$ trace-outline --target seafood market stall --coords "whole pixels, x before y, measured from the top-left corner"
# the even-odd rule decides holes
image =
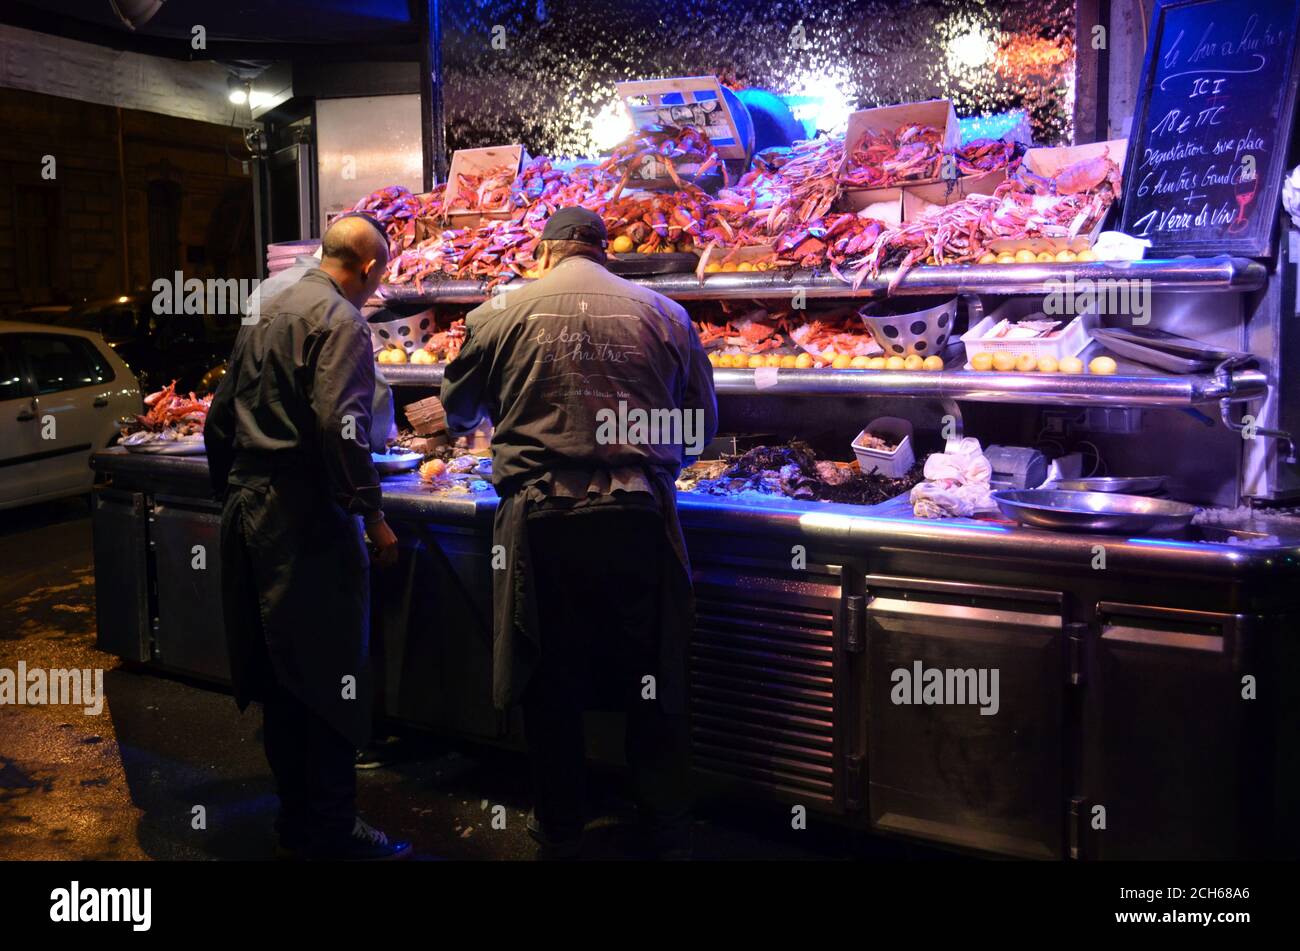
[[[903,479],[869,480],[858,472],[837,488],[797,449],[746,469],[685,480],[679,498],[700,602],[690,660],[694,763],[703,788],[796,803],[848,825],[1005,855],[1098,858],[1294,854],[1296,710],[1289,679],[1297,664],[1295,574],[1300,568],[1300,531],[1294,518],[1241,508],[1249,442],[1216,421],[1277,396],[1278,365],[1262,356],[1247,367],[1178,376],[1124,361],[1116,374],[720,368],[716,371],[724,428],[785,452],[791,436],[844,448],[867,420],[886,414],[910,418],[919,461],[950,411],[984,441],[1007,440],[1055,410],[1077,419],[1102,407],[1138,422],[1138,433],[1093,434],[1116,475],[1163,472],[1172,497],[1205,504],[1195,523],[1173,533],[1049,531],[993,517],[918,518]],[[375,575],[375,635],[385,711],[396,719],[491,742],[518,742],[518,725],[490,708],[491,519],[496,497],[481,478],[486,459],[444,452],[455,475],[430,482],[411,472],[385,478],[385,508],[402,541],[403,558],[392,576]],[[209,497],[204,459],[118,451],[94,457],[105,482],[96,492],[97,583],[105,648],[160,669],[221,680],[225,675],[216,557],[199,573],[191,568],[193,545],[218,545],[218,507]],[[1239,258],[1140,262],[1160,277],[1155,319],[1213,319],[1234,342],[1270,336],[1247,332],[1251,321],[1266,320],[1271,288],[1294,280]],[[984,717],[976,706],[896,706],[891,675],[904,661],[932,668],[999,671],[998,714]],[[1035,286],[1031,265],[977,268],[947,269],[950,293],[995,290],[988,300]],[[440,365],[386,366],[401,403],[418,402],[436,391]],[[737,274],[729,285],[761,299],[772,275]],[[1256,685],[1255,701],[1241,699],[1246,680]],[[760,491],[776,472],[782,491]],[[923,267],[906,280],[931,280]]]
[[[693,100],[711,77],[676,80],[680,108],[725,102],[723,126],[655,123],[658,83],[625,141],[590,163],[529,156],[520,145],[456,153],[449,181],[418,195],[394,185],[357,199],[390,236],[390,269],[367,313],[378,365],[397,393],[400,448],[412,467],[384,478],[384,509],[402,544],[398,568],[375,574],[373,633],[383,709],[391,718],[489,742],[518,743],[518,723],[491,708],[491,492],[485,440],[453,441],[441,425],[437,389],[463,338],[466,309],[533,281],[541,226],[554,208],[582,204],[606,220],[611,268],[684,304],[714,364],[722,434],[677,483],[699,606],[689,658],[694,767],[703,789],[797,804],[843,825],[994,854],[1048,859],[1294,856],[1300,853],[1300,639],[1300,520],[1290,508],[1300,497],[1297,313],[1300,231],[1277,212],[1277,191],[1292,129],[1293,94],[1267,136],[1252,132],[1252,179],[1206,184],[1220,210],[1199,223],[1158,204],[1147,184],[1152,139],[1169,130],[1148,115],[1162,59],[1149,53],[1135,138],[1040,149],[1015,139],[964,138],[946,99],[857,111],[842,132],[752,154],[742,146],[743,108],[723,96]],[[101,647],[140,664],[220,682],[226,674],[219,606],[219,508],[210,496],[203,457],[150,450],[202,416],[191,400],[162,393],[123,446],[94,455],[96,576]],[[1294,94],[1293,52],[1260,54]],[[1196,6],[1162,0],[1156,22]],[[271,251],[282,264],[311,245]],[[1216,89],[1222,103],[1250,91]],[[1152,52],[1173,33],[1153,30]]]

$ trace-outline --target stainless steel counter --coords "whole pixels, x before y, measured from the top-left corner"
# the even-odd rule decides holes
[[[968,519],[932,520],[914,518],[904,500],[898,499],[872,507],[782,499],[745,501],[680,491],[678,503],[684,528],[803,540],[849,550],[889,548],[1086,567],[1092,563],[1097,545],[1105,547],[1108,568],[1145,571],[1176,571],[1190,580],[1194,576],[1225,578],[1244,575],[1290,575],[1300,572],[1300,530],[1265,538],[1197,530],[1185,537],[1143,538],[1051,532],[998,521]],[[497,498],[491,491],[474,494],[432,490],[411,473],[383,479],[385,510],[394,521],[411,520],[489,529]],[[120,483],[149,492],[209,497],[205,456],[157,456],[110,449],[94,454],[91,467]]]

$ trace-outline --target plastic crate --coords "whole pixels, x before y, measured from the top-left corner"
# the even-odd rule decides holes
[[[1091,314],[1076,315],[1052,337],[1020,340],[987,340],[982,337],[1003,319],[1017,320],[1028,318],[1041,311],[1024,307],[1022,302],[1009,302],[991,313],[968,330],[961,338],[966,350],[967,368],[975,355],[986,352],[995,355],[1002,353],[1016,356],[1030,355],[1037,359],[1050,356],[1057,360],[1077,356],[1087,348],[1091,340]],[[1066,319],[1062,316],[1045,319]]]

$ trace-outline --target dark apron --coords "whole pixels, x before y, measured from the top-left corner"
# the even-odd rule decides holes
[[[540,659],[540,634],[528,539],[528,515],[531,503],[527,489],[507,494],[500,499],[494,521],[494,545],[502,545],[506,554],[504,569],[494,570],[493,700],[500,710],[520,702]],[[678,714],[685,713],[687,688],[686,655],[694,619],[694,602],[690,567],[676,505],[675,485],[672,476],[662,471],[650,471],[654,492],[662,516],[665,535],[660,601],[661,635],[657,698],[664,712]]]
[[[369,665],[369,558],[359,517],[349,515],[328,495],[321,478],[299,462],[283,463],[238,457],[232,466],[222,520],[223,603],[235,694],[241,710],[252,700],[264,699],[272,682],[289,691],[359,748],[370,740],[372,683]]]

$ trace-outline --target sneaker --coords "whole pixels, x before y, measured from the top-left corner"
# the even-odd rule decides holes
[[[375,769],[390,765],[401,759],[400,739],[396,737],[389,737],[383,740],[376,741],[357,752],[354,763],[356,770],[366,770]]]
[[[313,849],[310,858],[321,860],[366,861],[384,861],[405,859],[411,856],[412,850],[410,843],[390,840],[386,835],[357,816],[351,835],[337,846]]]
[[[569,860],[577,857],[581,847],[581,834],[572,837],[554,838],[544,830],[534,811],[530,810],[526,822],[526,828],[530,835],[539,845],[539,857],[548,860]]]

